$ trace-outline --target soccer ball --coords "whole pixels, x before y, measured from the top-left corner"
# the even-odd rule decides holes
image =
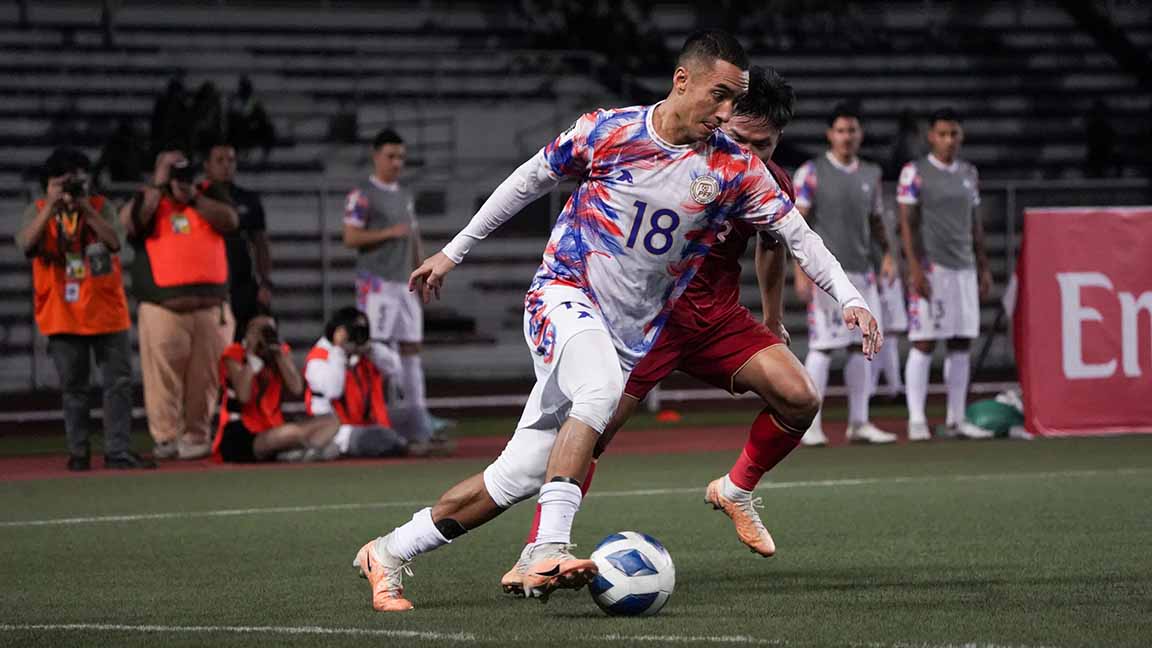
[[[656,615],[667,602],[675,586],[675,568],[669,553],[659,541],[645,534],[631,531],[625,531],[606,536],[598,545],[590,557],[597,565],[599,574],[588,587],[596,604],[609,615],[619,616]]]

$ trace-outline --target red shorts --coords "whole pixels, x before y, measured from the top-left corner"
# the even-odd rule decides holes
[[[733,394],[737,393],[734,382],[735,376],[751,358],[764,349],[783,343],[780,338],[752,316],[748,309],[741,307],[732,311],[711,327],[689,329],[670,321],[661,333],[653,347],[632,372],[624,391],[626,395],[642,400],[656,385],[674,371],[679,370]]]

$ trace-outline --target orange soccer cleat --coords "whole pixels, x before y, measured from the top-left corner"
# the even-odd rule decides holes
[[[739,539],[754,552],[765,557],[773,556],[776,549],[771,535],[764,525],[756,508],[762,505],[760,497],[742,502],[730,500],[722,495],[721,487],[723,476],[711,482],[707,487],[705,500],[717,510],[722,510],[733,522]]]
[[[570,551],[571,545],[559,543],[545,543],[533,545],[527,549],[527,568],[521,575],[521,587],[525,598],[539,598],[543,604],[556,589],[580,589],[593,580],[598,573],[598,569],[594,561],[587,559],[577,559]]]
[[[376,546],[381,538],[370,541],[359,550],[352,565],[359,570],[361,576],[367,579],[372,587],[372,603],[375,610],[383,612],[399,612],[413,609],[413,604],[403,597],[402,577],[405,572],[411,575],[406,563],[391,554],[381,545],[381,551],[377,551]]]

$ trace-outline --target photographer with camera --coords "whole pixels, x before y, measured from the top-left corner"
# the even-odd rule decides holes
[[[138,325],[145,403],[150,433],[156,444],[155,455],[159,458],[199,459],[210,454],[210,421],[219,386],[218,361],[224,348],[232,341],[234,324],[228,304],[228,267],[223,235],[235,229],[239,220],[235,210],[223,197],[198,192],[194,183],[196,169],[181,151],[165,151],[157,157],[152,185],[140,189],[119,213],[136,253],[132,268],[132,290],[139,302]]]
[[[54,151],[45,162],[42,179],[45,196],[28,206],[15,242],[32,262],[35,318],[39,332],[48,338],[48,349],[60,377],[66,436],[70,456],[66,465],[70,471],[90,470],[90,408],[88,388],[93,353],[103,375],[104,447],[105,467],[114,469],[155,468],[155,463],[131,452],[132,371],[131,366],[130,323],[119,257],[121,245],[114,210],[103,196],[90,193],[89,160],[82,152],[62,147]]]
[[[326,325],[324,334],[306,357],[304,374],[307,384],[305,395],[306,410],[309,416],[338,420],[339,429],[334,441],[345,456],[383,456],[401,454],[427,454],[426,445],[409,444],[393,430],[384,396],[388,380],[399,368],[399,358],[389,348],[371,344],[368,316],[354,307],[346,307],[337,311]]]
[[[335,417],[317,417],[301,423],[286,423],[281,408],[284,390],[297,397],[303,393],[304,381],[292,360],[290,347],[280,341],[276,320],[266,308],[261,308],[249,321],[241,342],[234,343],[225,349],[219,363],[220,380],[223,387],[219,413],[220,426],[213,448],[213,456],[219,462],[257,462],[279,458],[302,461],[335,459],[341,453],[332,442],[340,423]]]

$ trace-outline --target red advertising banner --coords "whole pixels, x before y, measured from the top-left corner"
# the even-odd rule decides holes
[[[1023,246],[1017,272],[1020,284],[1015,316],[1015,346],[1025,404],[1026,426],[1035,435],[1085,435],[1152,432],[1152,207],[1125,208],[1042,208],[1025,210]]]

